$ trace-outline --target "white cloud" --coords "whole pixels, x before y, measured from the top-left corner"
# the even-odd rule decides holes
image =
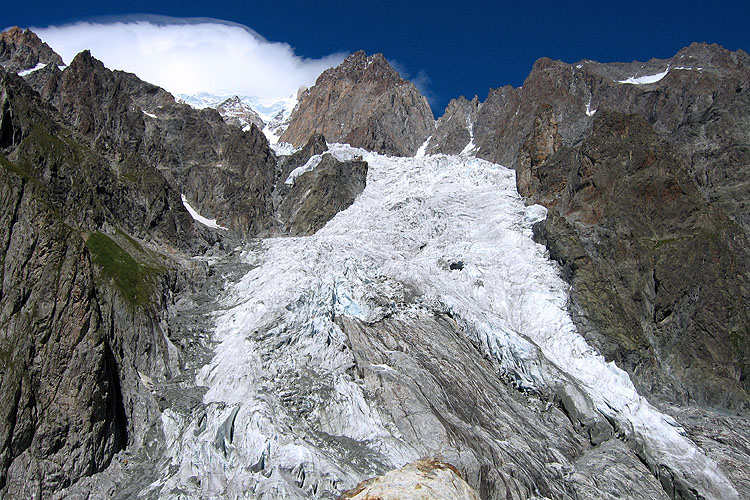
[[[285,43],[271,42],[245,26],[212,19],[182,19],[158,17],[151,17],[108,22],[83,22],[67,25],[31,29],[35,32],[69,63],[78,52],[87,49],[110,69],[119,69],[134,73],[144,80],[159,85],[173,93],[192,94],[202,92],[256,96],[263,98],[278,98],[294,94],[301,85],[311,86],[322,71],[343,61],[346,54],[332,54],[319,59],[308,59],[297,56],[291,46]]]

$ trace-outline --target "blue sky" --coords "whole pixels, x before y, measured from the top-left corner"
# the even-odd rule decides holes
[[[418,2],[385,0],[378,2],[332,1],[308,2],[282,0],[234,2],[184,0],[159,2],[150,1],[112,2],[105,1],[49,2],[27,0],[6,3],[0,13],[0,27],[58,25],[96,17],[143,13],[183,17],[210,17],[239,23],[249,27],[270,41],[288,43],[298,56],[317,59],[333,54],[363,49],[369,53],[383,52],[405,76],[416,81],[429,97],[436,115],[440,115],[450,99],[460,95],[485,97],[489,88],[508,84],[520,86],[537,58],[544,56],[571,62],[586,58],[601,61],[626,61],[668,57],[693,41],[718,43],[730,49],[750,50],[750,9],[746,1],[680,2],[634,1],[625,3],[525,1],[505,2]]]

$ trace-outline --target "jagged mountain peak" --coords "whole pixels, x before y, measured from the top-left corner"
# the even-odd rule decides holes
[[[320,132],[330,141],[346,143],[381,153],[403,156],[413,155],[434,129],[434,117],[427,101],[412,83],[402,79],[381,53],[369,56],[362,50],[348,56],[339,66],[324,71],[318,78],[315,85],[303,92],[290,120],[289,126],[281,137],[282,141],[291,143],[297,147],[305,143],[311,133]]]
[[[377,53],[369,57],[364,50],[360,50],[350,55],[338,66],[325,71],[319,76],[319,81],[323,81],[334,78],[345,78],[357,83],[364,81],[381,81],[385,83],[398,84],[402,84],[406,82],[386,59],[382,53]]]
[[[0,65],[8,71],[18,72],[32,69],[41,65],[52,63],[56,65],[64,65],[62,58],[56,53],[33,32],[27,29],[23,31],[20,27],[14,26],[0,34]]]

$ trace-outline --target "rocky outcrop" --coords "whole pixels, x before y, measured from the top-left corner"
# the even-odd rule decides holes
[[[281,194],[283,198],[276,211],[277,218],[281,223],[283,233],[297,236],[314,234],[339,212],[350,206],[365,187],[367,174],[367,162],[360,160],[340,161],[329,152],[311,159],[308,164],[310,169],[295,175],[293,171],[285,182],[285,189]]]
[[[17,72],[34,69],[39,65],[63,65],[62,58],[57,54],[45,43],[40,40],[37,35],[29,30],[23,30],[17,27],[13,27],[0,34],[0,65],[10,72]]]
[[[476,96],[470,102],[462,96],[457,99],[451,100],[444,113],[437,121],[435,131],[429,139],[426,154],[433,154],[439,152],[445,154],[459,154],[470,148],[474,137],[473,129],[480,102]]]
[[[435,460],[423,459],[375,478],[370,479],[361,483],[355,488],[341,495],[338,500],[364,500],[377,498],[384,500],[479,500],[477,493],[465,482],[456,468],[451,465]]]
[[[312,134],[304,146],[290,155],[279,157],[273,192],[273,202],[275,226],[273,230],[274,234],[298,236],[314,234],[339,212],[348,207],[365,188],[367,173],[367,163],[359,159],[341,161],[331,154],[326,152],[328,148],[325,138],[321,133]]]
[[[641,388],[670,400],[740,408],[750,406],[748,312],[744,306],[750,298],[750,245],[742,227],[715,205],[705,202],[684,162],[642,117],[599,111],[591,135],[575,148],[564,147],[539,164],[531,163],[529,197],[549,208],[548,217],[537,230],[553,258],[561,262],[573,287],[571,295],[572,310],[591,344],[619,365],[628,369]]]
[[[108,466],[114,454],[128,445],[144,442],[146,416],[154,411],[156,403],[142,385],[143,378],[158,380],[179,371],[179,360],[163,329],[164,313],[169,296],[175,288],[175,263],[132,237],[134,226],[148,231],[171,248],[190,248],[194,237],[192,222],[186,213],[148,205],[154,200],[177,195],[155,186],[156,192],[137,192],[132,185],[120,181],[106,159],[87,146],[77,133],[66,128],[61,117],[17,76],[0,70],[1,143],[0,160],[0,240],[3,244],[0,292],[0,400],[3,413],[0,425],[0,493],[11,498],[37,498],[46,496]]]
[[[350,55],[340,66],[325,71],[319,76],[314,86],[304,92],[291,116],[289,126],[280,138],[298,147],[303,145],[311,133],[320,132],[330,141],[344,143],[381,153],[402,156],[413,155],[434,129],[434,119],[426,98],[422,96],[413,84],[401,78],[380,53],[369,57],[362,51]]]

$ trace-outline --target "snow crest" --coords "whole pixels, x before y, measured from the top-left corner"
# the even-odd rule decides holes
[[[647,75],[636,77],[637,76],[630,77],[624,80],[620,80],[619,83],[624,84],[629,84],[640,85],[656,83],[662,79],[667,75],[669,71],[669,66],[665,71],[655,74],[651,75]]]
[[[353,204],[311,237],[265,239],[260,247],[247,247],[242,258],[254,268],[231,286],[216,317],[215,358],[199,371],[197,383],[206,386],[205,412],[185,420],[169,410],[162,417],[170,462],[163,477],[154,485],[166,499],[187,496],[245,498],[326,498],[361,481],[347,458],[339,455],[326,439],[353,440],[379,462],[395,468],[420,458],[419,452],[390,427],[350,374],[355,358],[334,318],[340,314],[371,323],[394,313],[410,316],[448,312],[478,344],[524,387],[543,390],[572,382],[604,417],[652,464],[664,465],[709,498],[737,498],[716,465],[703,455],[670,417],[660,413],[637,393],[627,374],[595,352],[578,333],[566,310],[567,286],[541,246],[532,240],[531,225],[547,216],[543,206],[525,207],[515,188],[515,171],[469,156],[388,157],[334,143],[329,151],[343,161],[361,155],[369,164],[367,187]],[[303,419],[281,403],[298,398],[303,391],[311,402]],[[395,306],[405,286],[417,292],[411,304]],[[451,263],[461,261],[461,271],[451,270]]]

